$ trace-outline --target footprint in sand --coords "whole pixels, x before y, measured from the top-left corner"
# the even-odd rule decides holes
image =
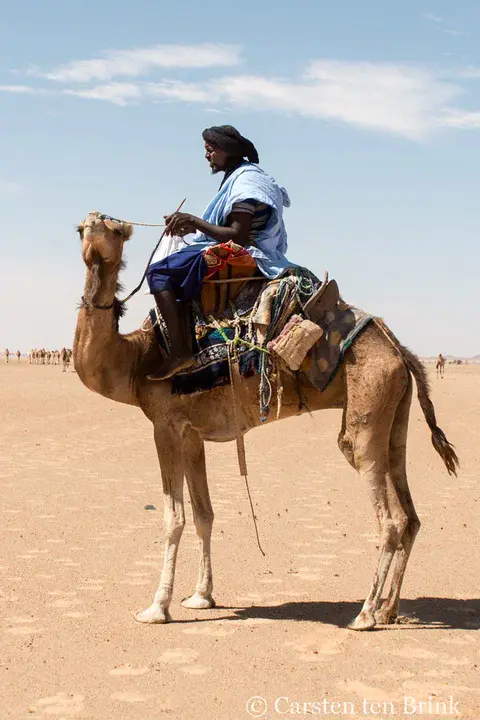
[[[448,666],[457,667],[465,666],[471,664],[471,659],[465,656],[461,657],[445,657],[440,659],[440,662],[444,665]]]
[[[59,692],[55,696],[44,698],[37,701],[36,706],[30,709],[32,711],[40,710],[43,715],[51,715],[74,716],[82,712],[84,708],[84,696],[71,694],[63,692]]]
[[[210,672],[211,668],[206,666],[196,665],[191,666],[179,667],[180,671],[188,675],[204,675]]]
[[[230,627],[230,622],[224,624],[218,621],[212,621],[211,625],[206,623],[201,626],[194,626],[183,630],[183,633],[189,635],[199,635],[211,637],[226,637],[231,635],[237,631],[239,627]]]
[[[393,702],[394,700],[391,693],[389,694],[385,693],[382,689],[366,685],[359,681],[354,680],[350,681],[344,681],[340,683],[337,683],[337,687],[344,691],[352,693],[363,699],[364,698],[371,702],[377,702],[384,703]]]
[[[83,619],[87,618],[91,616],[91,613],[87,612],[79,611],[74,611],[70,612],[67,612],[62,614],[63,617],[65,617],[73,619]]]
[[[260,579],[260,583],[265,584],[283,584],[284,580],[277,578],[262,578],[264,579]]]
[[[110,675],[117,676],[136,676],[144,674],[150,671],[148,667],[141,667],[135,668],[128,664],[123,664],[117,666],[110,671]]]
[[[95,579],[94,578],[85,580],[81,586],[78,588],[83,591],[90,591],[95,592],[103,590],[103,583],[104,581],[100,579]]]
[[[59,599],[51,603],[48,603],[49,606],[56,608],[66,609],[74,607],[83,604],[81,600],[74,598],[69,599]]]
[[[476,640],[472,637],[465,635],[458,637],[448,637],[440,640],[441,643],[446,644],[452,645],[463,646],[470,644],[475,644]]]
[[[237,596],[235,601],[241,605],[245,603],[261,603],[263,600],[263,596],[262,596],[258,594],[251,593],[240,596]]]
[[[142,695],[136,692],[117,692],[110,695],[111,700],[116,700],[121,702],[132,703],[139,703],[148,701],[152,696],[150,695]]]
[[[291,647],[298,652],[298,659],[305,662],[327,662],[333,656],[344,652],[346,644],[352,635],[346,630],[334,629],[322,629],[306,635],[298,642],[286,642],[286,646]]]
[[[162,653],[157,662],[159,663],[176,664],[184,664],[193,663],[199,658],[199,654],[196,650],[189,648],[173,648]]]
[[[8,628],[6,632],[10,634],[17,635],[28,635],[39,634],[45,631],[45,628],[40,627],[38,628],[33,628],[29,625],[27,626],[24,625]]]
[[[399,657],[410,659],[411,658],[417,659],[432,660],[438,658],[438,654],[434,652],[421,648],[404,647],[406,648],[395,649],[390,651],[393,654]]]

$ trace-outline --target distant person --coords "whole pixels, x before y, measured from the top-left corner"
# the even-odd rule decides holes
[[[5,349],[5,353],[4,353],[7,365],[9,363],[9,359],[10,353],[8,349],[9,348]]]
[[[70,362],[71,356],[69,350],[67,350],[64,346],[61,351],[62,372],[67,372]]]
[[[21,353],[18,349],[16,353],[17,358],[17,362],[20,363],[21,355]]]

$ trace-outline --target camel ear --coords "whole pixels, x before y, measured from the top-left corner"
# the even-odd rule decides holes
[[[103,221],[106,227],[113,232],[121,234],[124,240],[128,240],[131,236],[133,232],[133,227],[131,224],[127,223],[107,217],[102,217]]]
[[[122,232],[123,237],[125,241],[129,239],[132,236],[133,232],[133,227],[134,226],[129,223],[123,223]]]

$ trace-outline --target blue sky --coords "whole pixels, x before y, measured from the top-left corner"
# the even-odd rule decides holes
[[[72,344],[77,302],[82,293],[84,272],[74,227],[93,209],[132,220],[157,223],[187,195],[187,210],[200,215],[218,185],[204,160],[201,133],[209,125],[232,123],[258,147],[261,166],[288,189],[293,205],[286,213],[291,258],[323,276],[325,268],[337,279],[346,300],[384,317],[398,337],[421,355],[448,353],[469,356],[480,353],[480,332],[478,159],[480,155],[480,4],[472,0],[388,3],[378,0],[303,0],[282,4],[268,0],[186,2],[59,0],[3,2],[0,36],[0,204],[2,223],[0,278],[0,346],[25,350],[33,346],[55,347]],[[138,228],[128,246],[128,268],[122,279],[128,288],[135,285],[157,236],[155,230]],[[121,330],[137,328],[152,302],[149,297],[134,299]]]

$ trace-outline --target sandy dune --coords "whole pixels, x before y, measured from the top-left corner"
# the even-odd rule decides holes
[[[431,446],[428,431],[415,400],[411,418],[409,462],[411,488],[423,524],[405,580],[402,611],[415,617],[405,624],[361,635],[344,629],[368,591],[376,550],[376,527],[366,490],[336,447],[341,412],[330,411],[258,429],[246,437],[250,477],[265,559],[256,546],[245,487],[238,475],[233,444],[207,446],[210,483],[216,518],[214,529],[214,596],[219,606],[213,611],[188,611],[178,602],[193,591],[197,566],[196,542],[190,511],[180,554],[172,613],[175,622],[167,626],[136,625],[132,613],[149,605],[158,579],[162,547],[162,502],[158,469],[150,424],[137,409],[116,405],[85,390],[73,371],[64,375],[59,367],[0,365],[1,416],[2,546],[0,559],[2,642],[0,658],[0,718],[87,718],[91,720],[157,720],[164,717],[194,720],[319,716],[350,718],[443,717],[416,704],[420,701],[445,702],[450,718],[457,702],[461,718],[480,718],[479,467],[480,367],[447,367],[444,381],[432,379],[438,421],[457,448],[461,463],[459,479],[449,477]],[[252,701],[249,715],[245,703],[254,695],[265,699]]]

